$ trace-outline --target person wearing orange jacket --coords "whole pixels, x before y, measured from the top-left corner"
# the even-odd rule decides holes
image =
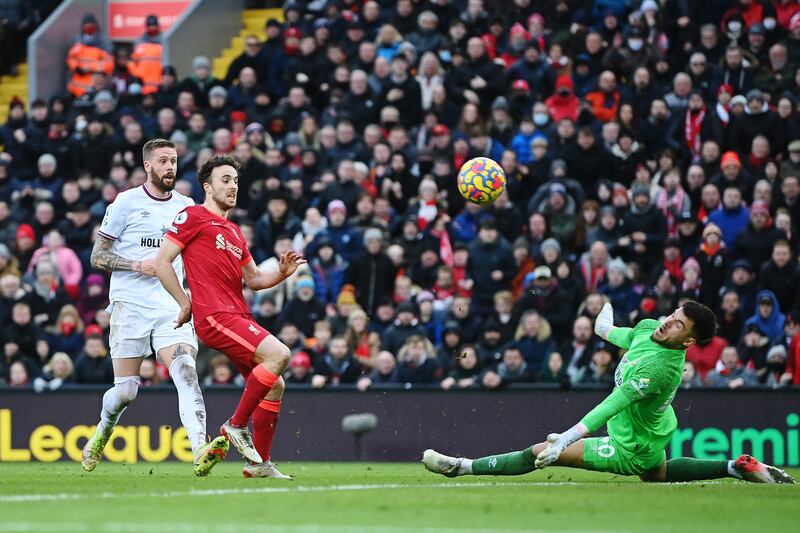
[[[110,53],[111,49],[110,41],[99,32],[99,26],[93,14],[86,14],[82,20],[81,32],[73,45],[68,52],[66,61],[70,74],[70,80],[68,84],[68,90],[76,97],[80,97],[92,89],[92,75],[99,74],[109,75],[113,72],[114,60]]]
[[[161,33],[156,15],[148,15],[146,19],[146,29],[144,34],[135,42],[128,66],[129,71],[131,75],[141,80],[143,84],[142,94],[151,94],[157,92],[162,79],[163,68],[162,61],[162,54]]]

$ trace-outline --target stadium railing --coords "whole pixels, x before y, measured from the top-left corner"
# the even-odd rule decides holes
[[[230,44],[231,38],[239,34],[242,24],[241,12],[244,6],[244,0],[195,0],[190,6],[163,36],[163,64],[175,66],[181,79],[190,74],[193,57],[203,55],[213,60],[220,52]]]
[[[39,97],[47,99],[56,94],[64,94],[67,80],[66,55],[80,29],[80,23],[84,15],[91,12],[101,23],[101,29],[106,30],[103,26],[106,19],[106,3],[95,0],[65,0],[36,30],[27,40],[28,72],[28,101],[32,102]]]

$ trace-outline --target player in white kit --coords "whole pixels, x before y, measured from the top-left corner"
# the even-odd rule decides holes
[[[84,447],[82,465],[85,471],[94,470],[121,414],[136,397],[140,382],[139,373],[142,360],[154,352],[168,368],[178,393],[180,419],[186,430],[195,457],[194,473],[199,476],[207,475],[216,463],[226,456],[229,444],[224,437],[218,437],[210,443],[206,442],[206,413],[195,364],[197,344],[192,323],[188,323],[176,328],[174,321],[179,312],[178,304],[164,289],[156,276],[153,265],[162,239],[178,213],[186,207],[195,204],[192,200],[173,191],[176,180],[177,155],[173,142],[163,139],[152,139],[143,146],[143,157],[147,180],[143,185],[120,193],[106,211],[91,256],[92,267],[112,272],[110,290],[110,350],[114,371],[114,386],[104,394],[100,421],[94,434]],[[173,264],[179,279],[184,280],[183,266],[179,257]]]

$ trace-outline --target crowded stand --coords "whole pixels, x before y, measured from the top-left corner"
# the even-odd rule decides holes
[[[505,2],[486,0],[315,0],[286,2],[283,19],[269,19],[262,32],[251,34],[221,80],[212,75],[212,59],[197,55],[186,73],[161,62],[161,32],[157,16],[148,17],[141,37],[132,43],[112,43],[94,15],[75,22],[77,34],[64,60],[70,75],[61,93],[11,101],[7,122],[0,127],[0,274],[0,387],[52,390],[114,382],[109,348],[109,273],[91,268],[91,252],[106,210],[119,193],[145,183],[142,147],[151,138],[172,140],[178,153],[177,192],[203,202],[198,170],[215,154],[232,154],[241,165],[237,203],[231,214],[261,270],[276,271],[281,253],[301,251],[308,260],[287,282],[259,291],[242,288],[256,321],[292,350],[287,387],[353,387],[363,391],[382,387],[503,388],[531,384],[553,387],[612,387],[619,349],[593,334],[594,320],[606,302],[613,304],[616,326],[666,316],[688,298],[703,303],[716,312],[719,328],[710,342],[687,349],[684,388],[797,387],[800,380],[800,4],[794,0],[517,0]],[[463,162],[482,155],[500,163],[508,180],[505,192],[488,207],[467,202],[459,193],[455,177]],[[225,356],[201,348],[197,365],[205,388],[242,383]],[[18,39],[36,20],[18,2],[0,2],[0,19],[26,25],[1,38]],[[142,386],[158,386],[171,380],[165,366],[152,357],[141,368]],[[9,47],[19,60],[23,47]]]

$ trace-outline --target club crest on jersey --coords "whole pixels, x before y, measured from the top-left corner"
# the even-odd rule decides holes
[[[257,336],[261,333],[260,332],[253,324],[249,324],[248,330],[251,332],[256,336]]]
[[[231,253],[239,260],[241,260],[243,253],[242,249],[226,240],[224,236],[220,233],[218,233],[215,238],[216,249],[222,250],[226,250]]]

